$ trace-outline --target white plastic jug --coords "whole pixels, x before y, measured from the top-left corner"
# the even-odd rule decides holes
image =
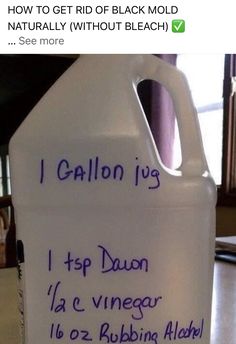
[[[43,97],[17,131],[10,142],[10,160],[13,196],[16,218],[19,257],[23,278],[24,344],[73,343],[139,343],[161,344],[174,342],[188,344],[192,343],[209,344],[212,285],[216,189],[206,167],[197,120],[185,78],[176,68],[153,56],[145,55],[86,55],[80,57]],[[144,79],[153,79],[164,85],[169,91],[173,99],[179,126],[182,149],[182,163],[180,171],[170,171],[161,162],[137,95],[137,84]]]

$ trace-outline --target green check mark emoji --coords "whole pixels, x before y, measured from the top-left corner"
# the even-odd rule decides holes
[[[181,33],[185,32],[185,21],[181,19],[174,19],[176,20],[172,20],[172,32],[177,33]]]

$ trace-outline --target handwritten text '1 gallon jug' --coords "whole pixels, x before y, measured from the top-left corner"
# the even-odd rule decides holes
[[[161,344],[174,342],[188,344],[192,343],[209,344],[213,257],[215,186],[207,170],[195,114],[184,76],[174,67],[153,56],[145,55],[91,55],[80,57],[46,94],[28,116],[11,140],[10,151],[13,198],[16,215],[17,235],[23,279],[22,286],[24,319],[23,339],[26,344],[73,343],[139,343]],[[137,96],[137,84],[144,79],[153,79],[164,85],[169,91],[173,99],[180,130],[183,162],[179,171],[168,171],[161,162]]]

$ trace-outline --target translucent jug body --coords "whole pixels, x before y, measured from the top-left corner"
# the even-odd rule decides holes
[[[155,57],[146,55],[89,55],[80,57],[46,94],[31,112],[12,138],[10,145],[10,160],[13,196],[16,218],[18,248],[20,252],[22,275],[22,310],[24,314],[23,336],[26,344],[77,343],[88,341],[92,343],[186,343],[209,344],[213,262],[216,192],[214,183],[207,170],[196,116],[186,82],[181,72]],[[172,96],[179,124],[183,160],[179,171],[172,171],[163,166],[156,148],[137,95],[137,84],[144,79],[153,79],[164,85]]]

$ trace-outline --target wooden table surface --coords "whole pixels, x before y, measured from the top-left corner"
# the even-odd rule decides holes
[[[236,344],[236,265],[231,263],[216,262],[214,272],[213,304],[212,305],[212,319],[211,340],[211,344]]]
[[[212,315],[212,323],[211,344],[236,344],[236,265],[222,262],[216,262],[215,264],[213,296]],[[17,273],[16,269],[12,268],[10,269],[1,269],[0,272],[0,344],[20,344],[19,333],[18,331],[19,317],[17,309],[17,286],[16,288]]]

